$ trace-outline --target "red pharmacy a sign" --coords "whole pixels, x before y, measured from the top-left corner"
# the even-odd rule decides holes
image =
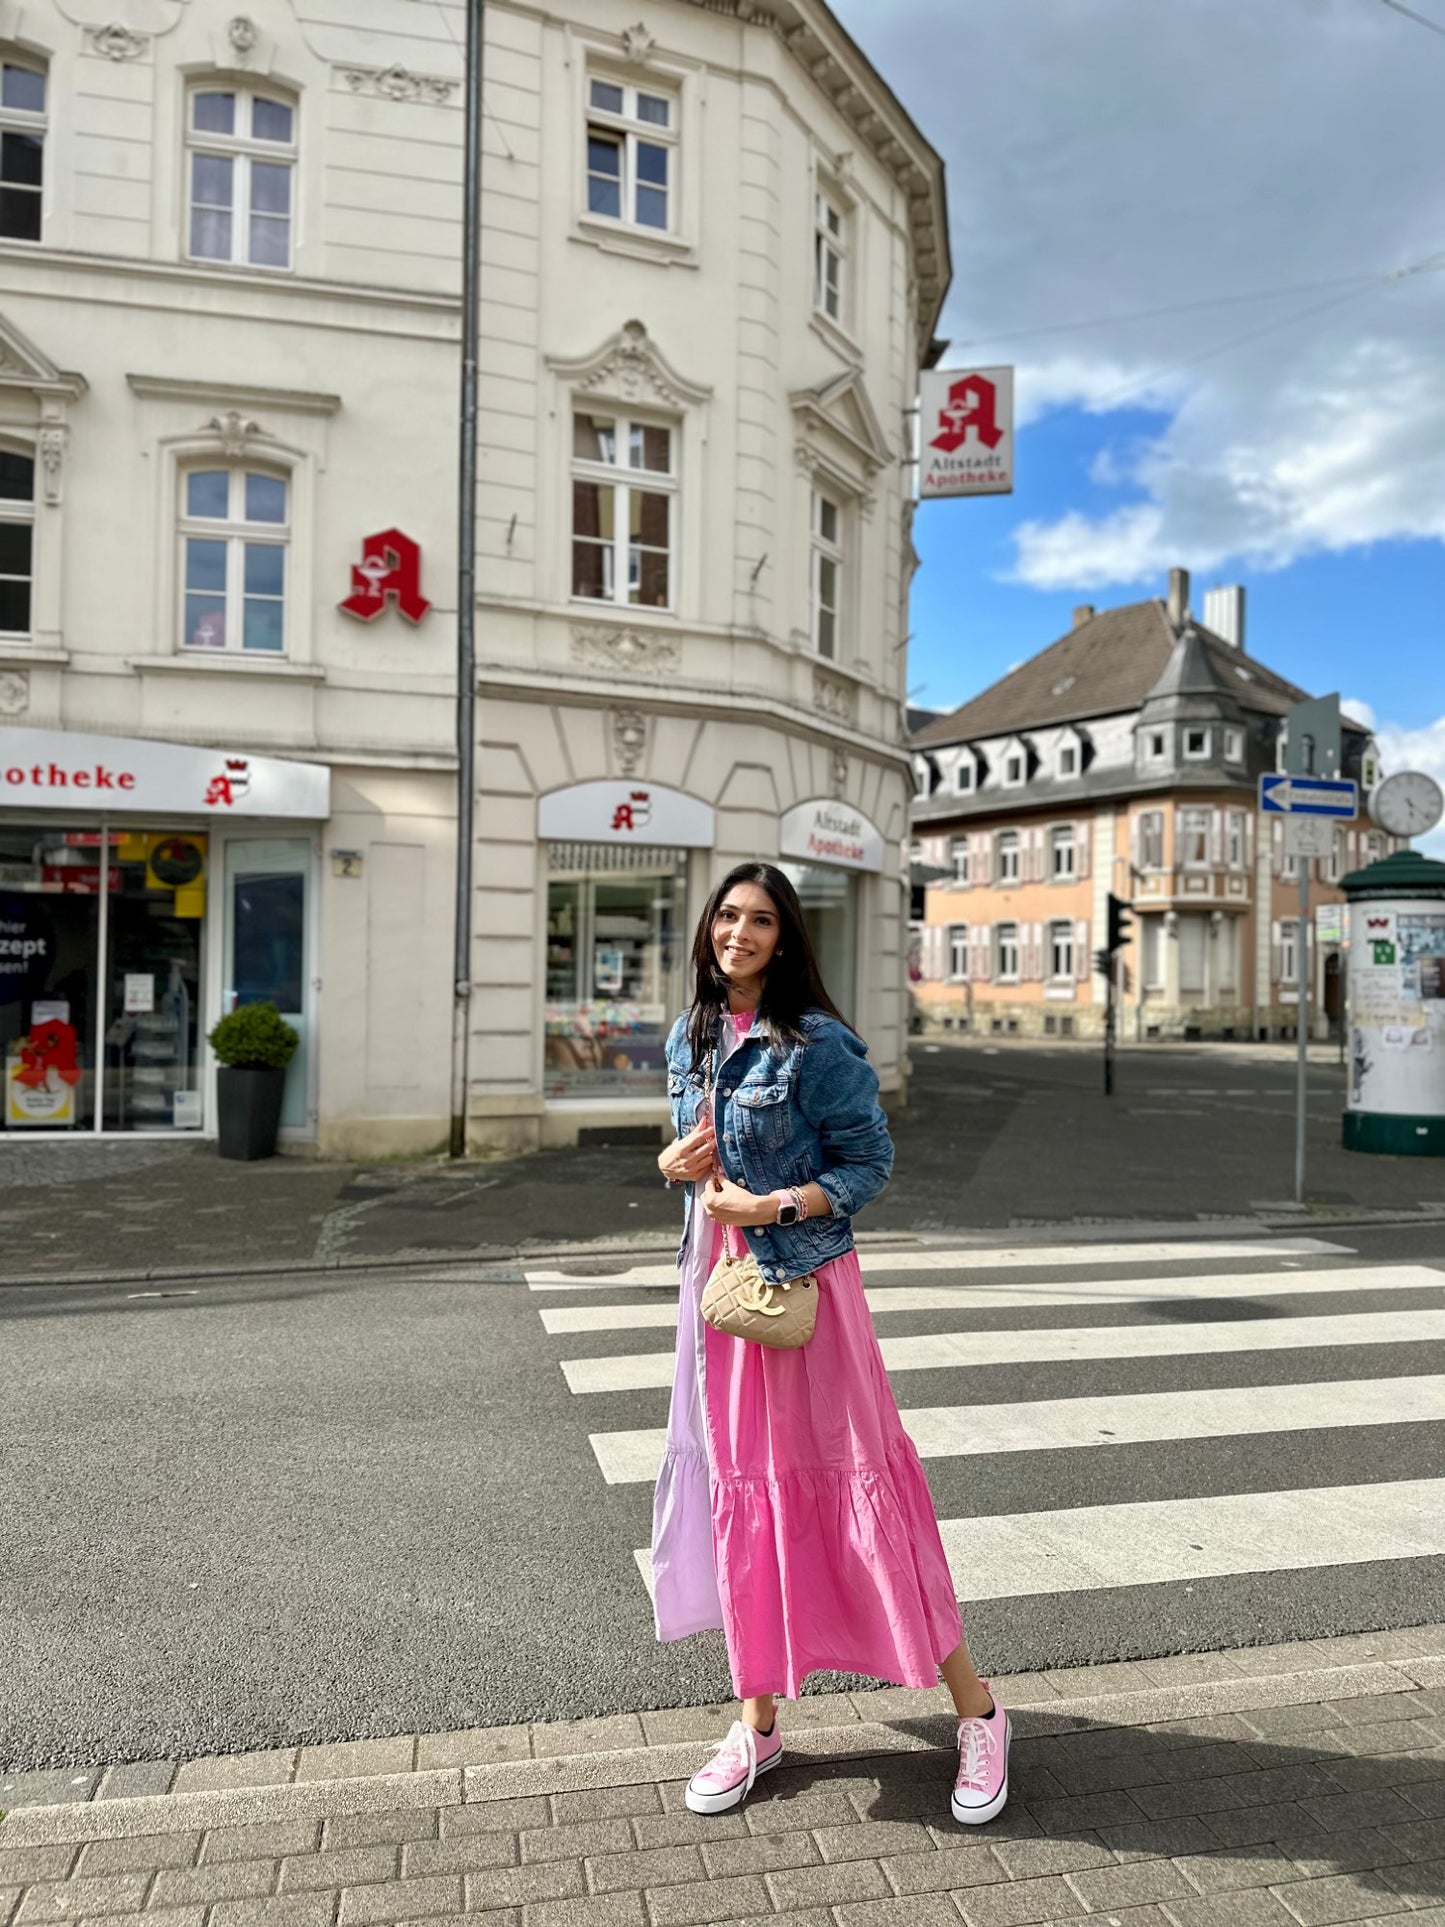
[[[395,528],[364,538],[361,561],[351,567],[352,593],[339,604],[340,609],[364,621],[374,621],[390,603],[410,622],[418,624],[431,606],[420,589],[421,549],[417,543]]]

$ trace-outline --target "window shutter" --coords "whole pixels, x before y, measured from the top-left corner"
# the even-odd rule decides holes
[[[1078,821],[1075,826],[1076,874],[1079,879],[1086,879],[1090,873],[1090,822],[1086,819]]]
[[[946,942],[946,931],[943,925],[929,925],[926,932],[928,941],[925,956],[925,976],[928,981],[937,983],[942,981],[945,975],[944,953]]]
[[[1041,827],[1033,831],[1034,859],[1034,881],[1044,881],[1047,875],[1048,847],[1048,838],[1046,830]]]
[[[1039,981],[1044,975],[1043,939],[1044,925],[1035,923],[1028,926],[1029,936],[1029,967],[1027,973],[1031,981]]]
[[[1076,981],[1080,983],[1088,983],[1092,973],[1092,965],[1089,949],[1090,925],[1088,919],[1077,919],[1074,928],[1074,973]]]
[[[1211,867],[1218,869],[1224,865],[1224,813],[1222,808],[1216,807],[1211,810],[1209,840],[1209,853]]]
[[[1270,976],[1272,985],[1279,985],[1281,978],[1283,960],[1282,937],[1282,928],[1280,920],[1274,920],[1271,926],[1271,961]]]
[[[969,978],[971,982],[987,982],[989,974],[989,933],[986,926],[981,932],[976,926],[970,929],[969,952]]]
[[[974,881],[981,885],[990,883],[992,876],[992,839],[986,833],[970,839],[970,874]]]
[[[961,884],[958,883],[957,874],[958,864],[954,862],[955,878],[955,887],[972,888],[973,875],[972,870],[974,858],[973,841],[967,835],[956,839],[957,846],[964,856],[964,866],[967,880]]]
[[[1142,816],[1137,814],[1131,819],[1131,833],[1130,844],[1132,864],[1135,870],[1141,870],[1143,866],[1142,861]]]

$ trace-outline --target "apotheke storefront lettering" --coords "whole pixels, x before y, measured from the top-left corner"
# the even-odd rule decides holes
[[[142,739],[121,739],[24,728],[0,728],[0,808],[97,813],[193,814],[323,820],[330,814],[330,777],[326,766]]]
[[[783,815],[780,825],[779,850],[784,857],[876,873],[882,870],[884,846],[880,831],[861,811],[825,798],[797,805]]]

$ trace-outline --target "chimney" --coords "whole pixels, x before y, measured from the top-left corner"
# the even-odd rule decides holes
[[[1188,570],[1181,568],[1172,568],[1169,573],[1168,610],[1169,620],[1176,630],[1181,629],[1189,612],[1190,578]]]
[[[1073,612],[1072,627],[1076,629],[1092,619],[1096,613],[1095,605],[1085,604],[1076,606]]]
[[[1205,626],[1237,649],[1243,651],[1245,631],[1245,590],[1243,586],[1233,585],[1209,589],[1205,592],[1203,621]]]

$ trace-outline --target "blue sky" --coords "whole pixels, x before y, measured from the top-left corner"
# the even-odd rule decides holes
[[[919,511],[910,678],[916,701],[948,708],[1063,633],[1078,602],[1107,606],[1163,593],[1171,565],[1191,570],[1197,611],[1208,585],[1243,583],[1250,651],[1316,694],[1337,688],[1375,723],[1387,768],[1424,767],[1445,782],[1445,185],[1439,142],[1445,39],[1378,0],[831,0],[840,17],[944,157],[955,280],[939,330],[952,344],[945,366],[1015,365],[1019,411],[1016,494],[991,501],[925,504]],[[1416,0],[1419,9],[1445,22],[1445,0]]]

